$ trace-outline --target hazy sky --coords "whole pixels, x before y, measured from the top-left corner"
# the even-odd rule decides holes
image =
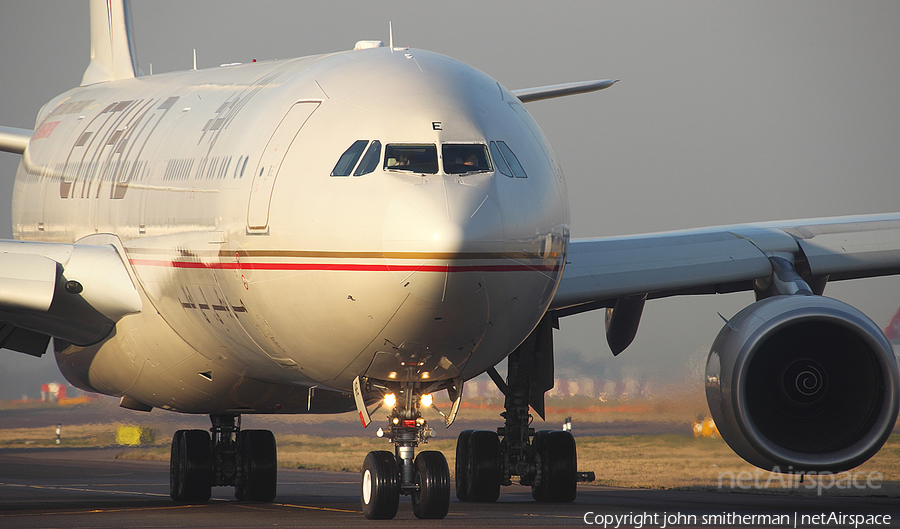
[[[326,2],[237,2],[134,1],[133,8],[138,58],[144,73],[189,69],[195,47],[200,68],[257,59],[283,58],[348,49],[359,39],[388,39],[388,20],[393,22],[395,44],[441,52],[477,67],[512,89],[599,78],[619,78],[622,82],[603,92],[528,104],[555,149],[568,179],[574,237],[612,235],[754,221],[895,211],[900,209],[900,151],[900,2],[722,2],[718,1],[642,2],[345,2],[330,0]],[[79,83],[89,57],[88,2],[3,1],[0,10],[0,125],[31,128],[38,109],[50,98]],[[564,319],[555,340],[560,361],[580,355],[596,363],[596,372],[624,370],[650,376],[685,373],[690,359],[699,364],[722,324],[717,312],[729,317],[754,300],[751,294],[650,301],[634,345],[613,361],[603,337],[602,312]],[[900,279],[888,278],[829,285],[825,294],[853,303],[883,327],[900,304]],[[0,219],[9,219],[9,197],[19,156],[0,153]],[[53,371],[50,362],[3,353],[3,372],[18,374]],[[2,221],[0,237],[10,237],[9,221]]]

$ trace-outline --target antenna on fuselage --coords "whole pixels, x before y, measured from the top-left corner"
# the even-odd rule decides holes
[[[389,21],[389,47],[392,54],[393,52],[393,42],[392,27],[392,23],[393,22]]]
[[[197,69],[197,63],[196,50],[194,47],[193,52],[193,70],[196,71]]]

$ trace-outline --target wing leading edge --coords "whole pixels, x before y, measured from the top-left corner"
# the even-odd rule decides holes
[[[822,281],[851,279],[900,273],[900,213],[879,215],[842,217],[725,226],[642,235],[572,240],[559,288],[550,308],[561,316],[602,308],[614,307],[618,299],[637,296],[656,298],[682,294],[719,293],[753,290],[755,281],[771,277],[774,271],[770,257],[788,254],[805,276]]]

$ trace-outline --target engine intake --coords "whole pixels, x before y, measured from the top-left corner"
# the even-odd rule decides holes
[[[860,465],[881,449],[897,419],[900,388],[897,360],[891,345],[877,325],[857,309],[832,298],[796,295],[770,297],[747,307],[730,320],[715,339],[708,359],[706,373],[706,394],[711,413],[724,439],[736,453],[749,462],[764,469],[785,472],[841,472]]]

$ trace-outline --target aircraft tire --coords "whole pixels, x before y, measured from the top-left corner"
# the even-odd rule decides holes
[[[455,486],[457,498],[461,501],[468,501],[467,460],[469,439],[473,430],[464,430],[459,435],[456,448],[455,471]]]
[[[412,493],[412,504],[414,513],[418,519],[444,519],[448,513],[450,500],[450,489],[449,468],[444,455],[438,451],[422,451],[414,458],[419,490]]]
[[[367,519],[393,519],[398,511],[400,490],[399,469],[396,459],[393,453],[386,451],[373,451],[368,453],[364,461],[361,474],[362,481],[361,504],[363,512]]]
[[[241,481],[235,489],[235,495],[238,500],[266,502],[272,502],[277,494],[277,453],[275,436],[268,430],[244,430],[239,433],[239,447],[241,458]]]
[[[177,444],[177,448],[173,447],[173,456],[176,456],[174,472],[170,466],[170,496],[174,495],[176,501],[188,503],[205,503],[210,499],[212,483],[211,458],[211,445],[209,433],[203,430],[180,430],[173,437],[173,445]],[[174,479],[174,492],[171,484]]]
[[[576,495],[577,473],[577,457],[575,440],[569,431],[539,431],[534,437],[533,445],[540,464],[540,477],[537,484],[532,486],[532,496],[536,501],[551,502],[573,502]]]
[[[467,463],[468,501],[487,503],[494,502],[499,498],[500,484],[500,461],[499,438],[496,432],[484,430],[471,431],[468,444]]]
[[[170,453],[170,496],[173,501],[182,501],[179,497],[179,483],[181,479],[180,465],[181,457],[181,445],[183,442],[183,430],[179,430],[174,433]]]

